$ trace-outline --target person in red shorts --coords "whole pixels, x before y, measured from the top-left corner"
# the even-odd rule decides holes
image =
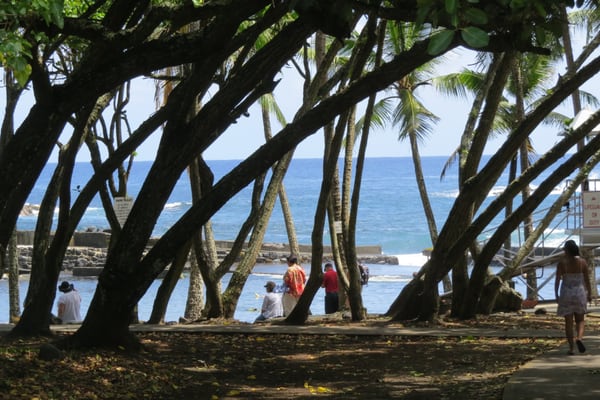
[[[331,314],[337,312],[339,308],[338,285],[338,277],[337,273],[333,268],[332,263],[325,263],[323,279],[321,287],[325,288],[325,314]]]

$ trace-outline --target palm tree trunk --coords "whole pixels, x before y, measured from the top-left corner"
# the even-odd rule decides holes
[[[300,254],[300,249],[295,228],[293,216],[283,181],[282,181],[279,188],[279,200],[286,229],[290,250],[290,254]],[[265,103],[266,102],[261,102],[261,107],[263,127],[266,142],[272,138],[272,129],[270,120],[269,109]]]
[[[190,258],[190,265],[189,282],[186,306],[184,313],[184,319],[189,322],[198,321],[202,316],[202,311],[204,306],[203,293],[203,281],[196,258],[195,252],[192,251],[192,255]]]
[[[19,320],[20,314],[19,278],[19,267],[17,249],[17,236],[15,231],[10,240],[8,248],[8,272],[9,294],[9,320],[12,324]]]
[[[174,290],[176,285],[180,279],[181,275],[189,257],[192,242],[188,241],[180,250],[171,264],[167,273],[157,291],[153,304],[153,306],[149,320],[146,322],[149,324],[164,324],[165,320],[165,316],[169,300]]]
[[[225,317],[232,318],[234,313],[240,296],[247,279],[256,263],[256,259],[261,249],[270,218],[278,196],[281,183],[287,171],[293,155],[293,150],[282,158],[278,163],[273,173],[262,202],[257,220],[251,235],[246,249],[243,256],[232,275],[225,293]]]

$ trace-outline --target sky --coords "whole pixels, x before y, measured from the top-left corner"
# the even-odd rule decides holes
[[[420,146],[421,156],[449,156],[457,147],[469,111],[471,99],[461,99],[449,98],[437,93],[431,87],[423,86],[418,89],[417,96],[440,119],[432,134],[423,141]],[[243,159],[264,143],[260,108],[253,105],[249,110],[249,116],[240,118],[237,123],[232,125],[204,154],[206,160]],[[394,127],[390,126],[384,129],[377,128],[371,132],[367,149],[367,157],[410,157],[410,149],[408,141],[398,141],[398,134]],[[133,130],[156,108],[154,100],[154,84],[149,79],[139,79],[134,82],[131,102],[127,112]],[[288,121],[292,120],[293,114],[300,104],[301,82],[290,67],[285,69],[278,78],[283,78],[273,94]],[[323,140],[321,132],[317,132],[300,144],[295,152],[296,158],[321,158],[323,151]],[[538,153],[542,154],[555,144],[560,138],[556,128],[550,127],[541,127],[532,136],[533,145]],[[450,53],[443,73],[455,72],[472,61],[472,54],[464,49]],[[137,150],[137,160],[153,160],[159,140],[159,131]],[[29,92],[19,106],[15,122],[20,122],[25,116],[32,101]],[[502,137],[490,141],[484,152],[492,155],[502,142]],[[600,98],[600,85],[597,80],[583,87]],[[78,157],[78,161],[89,161],[87,150],[83,150]],[[4,111],[5,99],[3,93],[0,97],[0,110]],[[272,123],[274,133],[281,127],[273,117]],[[563,107],[562,113],[573,115],[569,107]],[[56,150],[49,161],[56,161],[57,155]],[[557,73],[564,72],[557,69]]]
[[[456,99],[443,96],[430,87],[423,86],[418,89],[417,96],[430,110],[440,118],[432,134],[422,142],[420,148],[421,156],[449,156],[457,148],[471,104],[471,99]],[[264,142],[260,108],[254,105],[249,111],[249,117],[239,119],[237,124],[233,124],[205,153],[205,159],[243,159]],[[410,146],[408,141],[399,141],[397,129],[391,126],[384,129],[375,128],[370,135],[367,150],[367,157],[410,157]],[[288,122],[293,119],[293,114],[300,104],[301,82],[290,68],[283,71],[282,79],[274,94],[276,100],[282,109]],[[300,144],[294,154],[298,158],[321,158],[323,153],[323,138],[321,133],[317,132]],[[555,144],[560,138],[555,127],[541,127],[532,136],[534,146],[539,153],[543,153]],[[446,73],[458,71],[472,61],[472,56],[466,49],[449,55]],[[146,81],[139,84],[140,108],[146,110],[153,106],[154,87]],[[139,151],[139,159],[152,160],[157,140],[150,142]],[[503,137],[489,141],[485,154],[493,154],[502,142]],[[272,123],[274,132],[281,127],[273,117]],[[567,108],[563,112],[571,116],[572,112]],[[130,118],[135,118],[135,112],[130,112]],[[596,94],[600,99],[600,93],[596,90]]]

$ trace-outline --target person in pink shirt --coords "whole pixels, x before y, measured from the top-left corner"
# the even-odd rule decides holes
[[[288,316],[296,305],[300,296],[303,293],[306,281],[306,274],[303,268],[298,264],[298,260],[296,256],[290,256],[287,260],[288,267],[283,277],[284,285],[286,290],[283,296],[283,300],[284,316]]]
[[[325,314],[331,314],[337,312],[339,308],[338,287],[338,277],[337,273],[333,268],[332,263],[325,263],[323,279],[321,287],[325,288]]]

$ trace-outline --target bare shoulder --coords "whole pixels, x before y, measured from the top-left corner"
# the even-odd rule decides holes
[[[577,258],[578,262],[581,267],[586,269],[588,268],[588,264],[585,258],[578,256]]]

